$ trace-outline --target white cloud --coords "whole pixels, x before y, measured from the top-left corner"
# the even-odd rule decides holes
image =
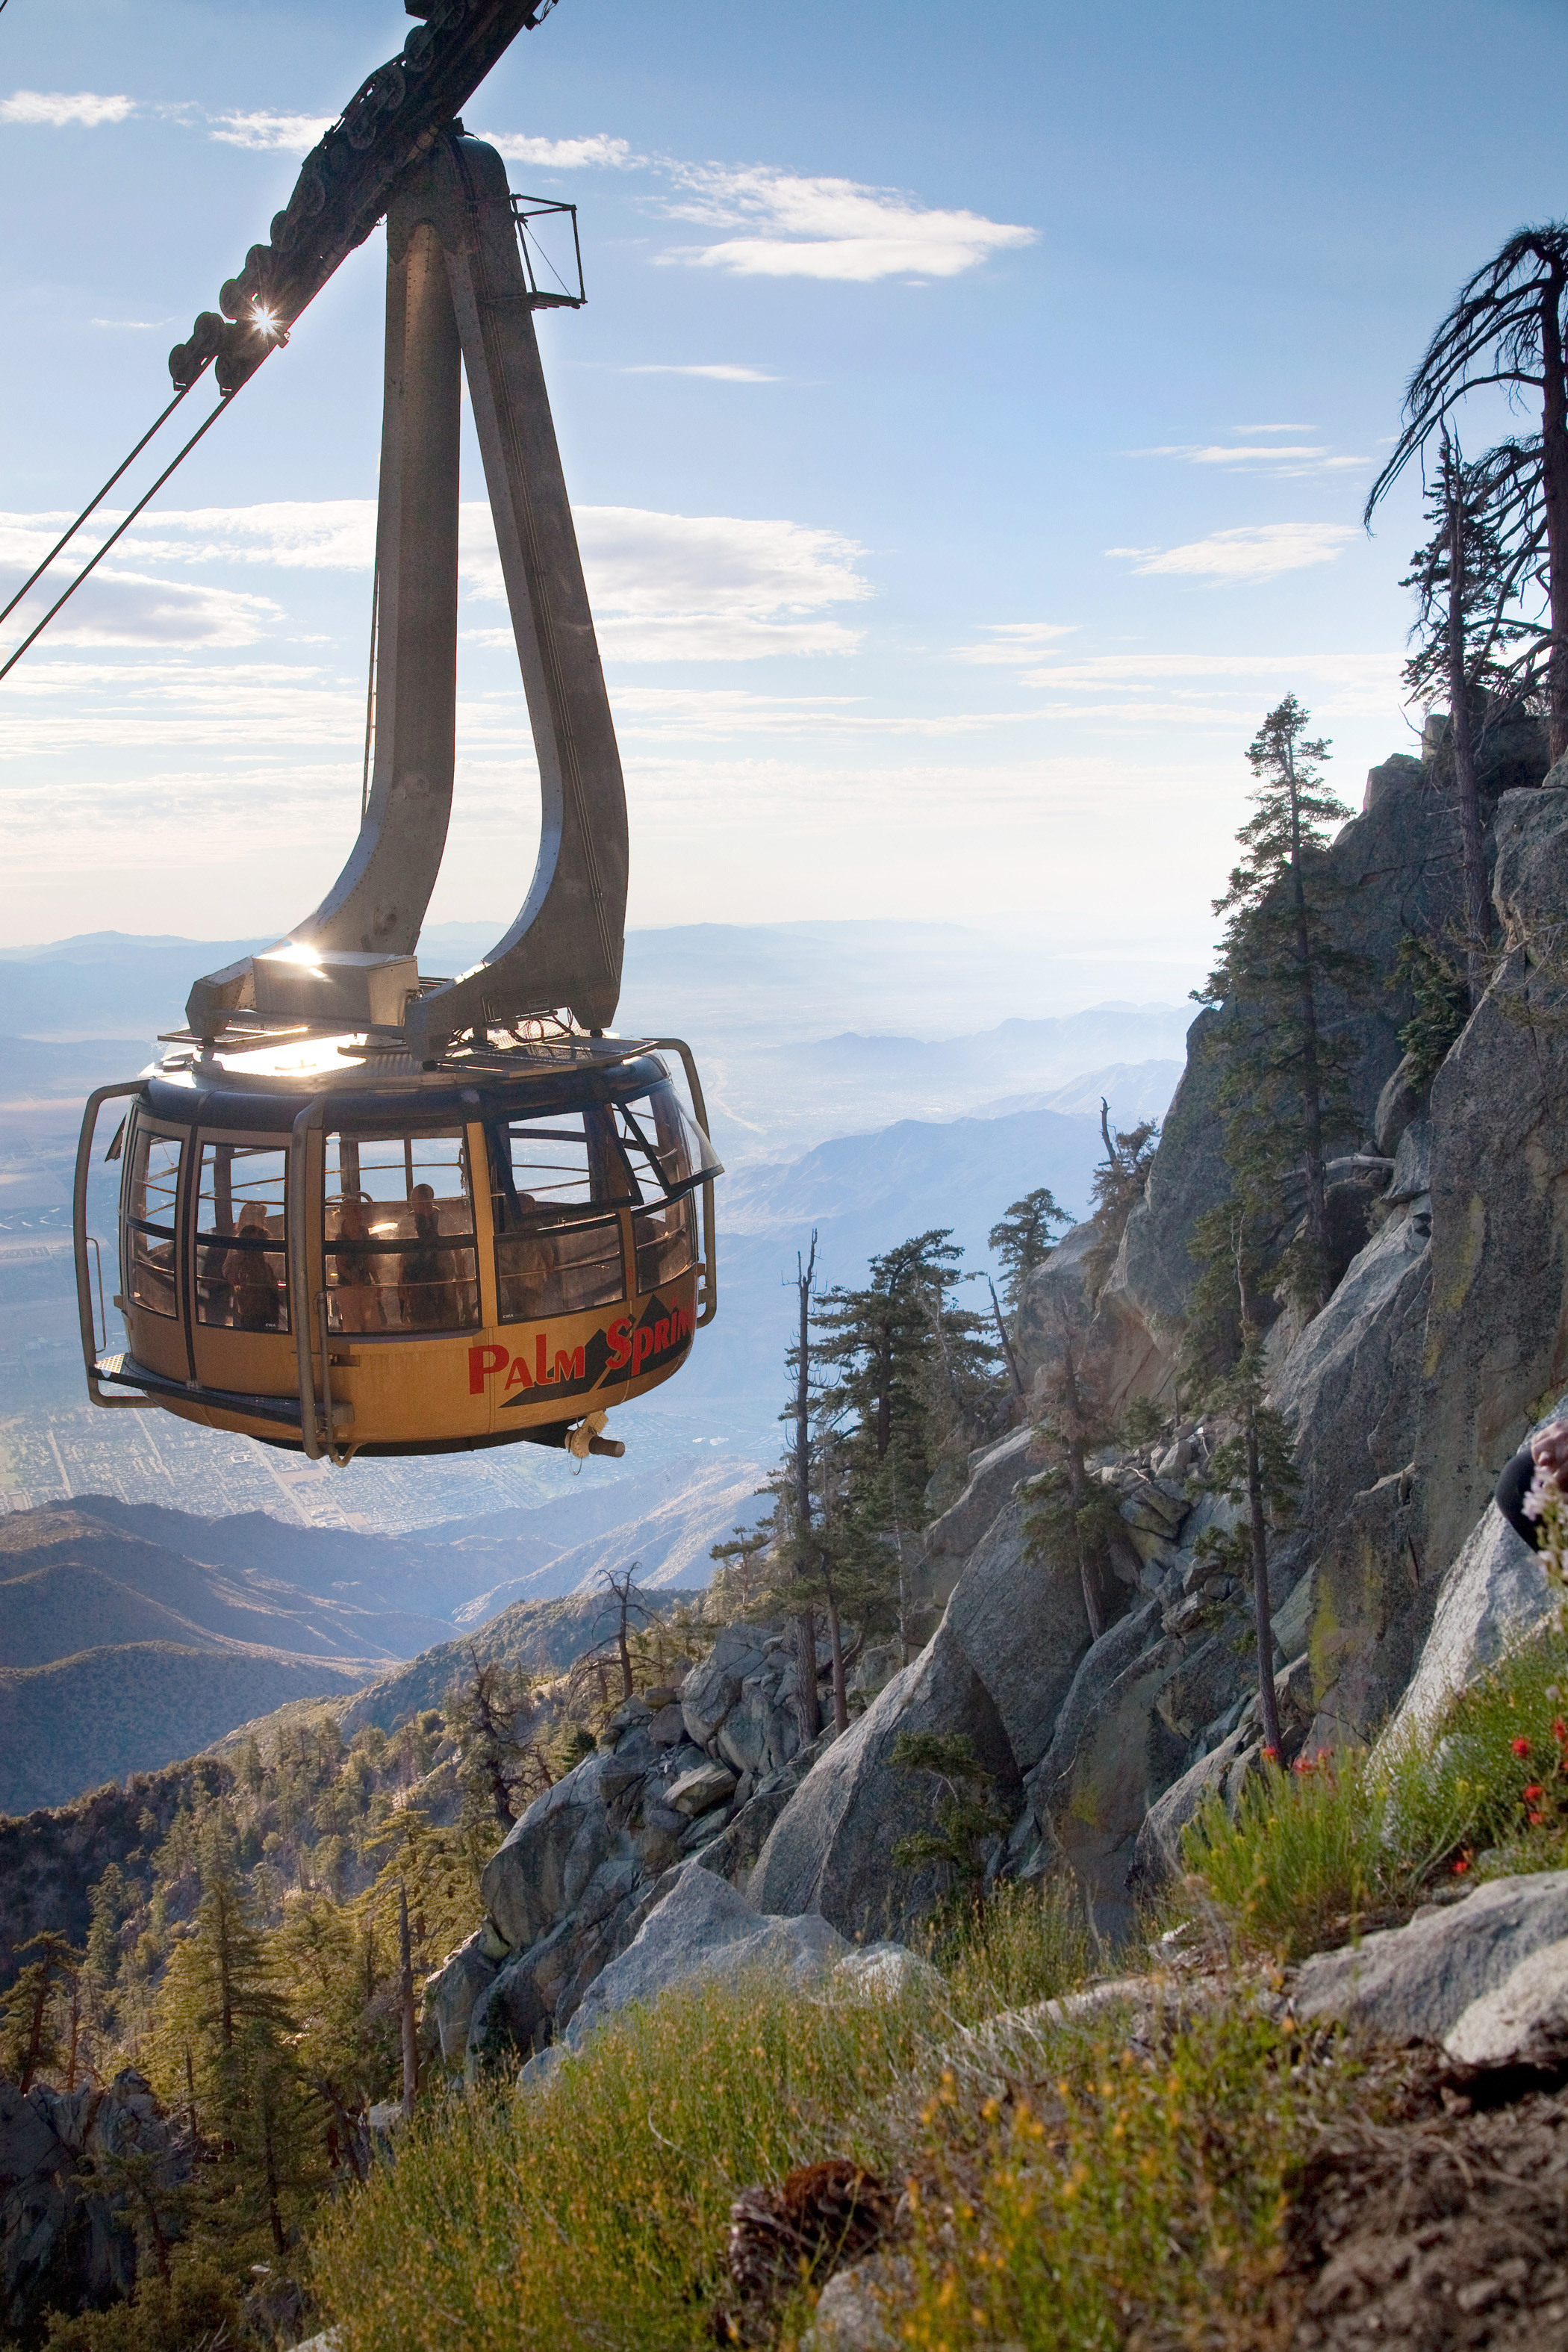
[[[625,507],[587,507],[577,510],[578,531],[595,596],[610,610],[650,614],[681,611],[808,612],[836,602],[862,600],[872,591],[854,567],[860,547],[836,532],[787,520],[683,516]]]
[[[258,111],[234,111],[212,118],[216,125],[209,133],[212,140],[253,151],[289,152],[301,155],[317,144],[337,118]]]
[[[775,655],[851,654],[862,633],[825,614],[826,606],[863,601],[872,591],[855,565],[860,548],[835,532],[784,520],[679,516],[633,508],[577,508],[575,523],[601,642],[606,656],[625,661],[745,660]],[[307,571],[368,571],[374,558],[375,505],[369,499],[265,502],[245,507],[173,509],[148,516],[121,543],[123,554],[140,566],[264,566]],[[463,506],[462,575],[470,600],[505,601],[489,503],[470,500]],[[47,551],[68,514],[0,512],[0,571],[20,579]],[[169,589],[170,605],[197,614],[194,589]],[[470,632],[473,642],[505,645],[510,635],[505,629]],[[247,636],[148,638],[148,642],[249,642]],[[72,544],[85,557],[102,543],[96,527]],[[232,614],[254,607],[253,619],[277,608],[240,596]],[[106,509],[101,525],[110,529],[120,517]],[[78,642],[120,642],[89,635]]]
[[[754,368],[731,363],[689,364],[642,363],[622,368],[621,373],[637,375],[668,374],[705,378],[723,382],[744,383],[775,383],[781,381],[779,377]]]
[[[617,688],[612,697],[618,726],[629,738],[671,736],[691,739],[763,734],[834,734],[868,737],[932,738],[972,734],[1022,720],[1033,723],[1038,712],[984,712],[893,717],[857,707],[860,698],[821,696],[773,696],[737,689]]]
[[[817,618],[826,605],[865,600],[872,589],[855,566],[858,545],[835,532],[784,520],[682,516],[622,507],[584,507],[575,509],[576,529],[600,640],[606,656],[627,661],[741,660],[784,654],[844,654],[856,650],[861,635],[837,620]],[[488,504],[464,506],[463,573],[474,600],[500,599],[504,591]],[[505,631],[484,632],[485,642],[505,644]]]
[[[177,323],[176,319],[172,316],[154,321],[127,319],[92,318],[87,323],[95,328],[115,330],[156,331]]]
[[[152,515],[125,542],[142,560],[206,563],[225,562],[312,570],[369,570],[374,558],[375,501],[368,499],[270,501],[242,507],[167,510]]]
[[[135,111],[135,102],[125,95],[101,95],[91,92],[49,93],[20,89],[0,103],[0,121],[30,125],[96,127],[121,122]]]
[[[1233,470],[1248,470],[1289,478],[1363,468],[1371,461],[1360,456],[1337,453],[1326,445],[1259,444],[1248,446],[1217,445],[1168,445],[1132,450],[1127,454],[1138,457],[1173,457],[1191,464]],[[1236,428],[1241,432],[1266,428]]]
[[[1222,582],[1259,583],[1285,573],[1333,561],[1358,534],[1354,527],[1305,522],[1239,528],[1215,532],[1200,541],[1163,550],[1112,548],[1106,554],[1134,559],[1134,570],[1141,574],[1175,575]]]
[[[56,646],[124,646],[234,647],[253,643],[266,625],[282,617],[279,607],[268,599],[211,586],[162,581],[110,565],[101,567],[49,626],[49,639]],[[14,645],[41,618],[58,588],[49,594],[37,590],[11,614],[5,625]]]
[[[740,661],[779,656],[847,655],[857,652],[865,634],[834,621],[794,622],[764,619],[744,614],[686,614],[637,618],[608,613],[597,622],[597,636],[605,659],[637,663],[671,661]]]
[[[42,647],[8,677],[0,704],[0,750],[14,757],[103,750],[129,758],[150,750],[163,757],[182,750],[224,756],[284,752],[291,759],[299,747],[337,742],[352,747],[363,738],[364,679],[333,679],[317,667],[274,662],[205,664],[171,653],[141,660],[93,661],[45,653]],[[116,772],[112,763],[97,763],[79,788],[89,804],[107,792],[138,795],[144,787],[134,767]],[[52,778],[39,789],[47,798],[58,789]],[[62,810],[58,823],[68,830],[69,813]]]
[[[1312,424],[1297,421],[1270,424],[1237,425],[1228,429],[1240,435],[1260,435],[1288,432],[1310,432],[1317,429]]]
[[[1022,665],[1037,660],[1055,639],[1076,633],[1077,625],[1058,625],[1043,623],[982,625],[981,635],[991,642],[952,648],[957,658],[980,666]]]
[[[670,167],[687,197],[666,207],[670,217],[748,233],[677,250],[660,258],[722,268],[738,275],[790,276],[866,282],[895,275],[929,278],[956,276],[998,252],[1035,243],[1038,232],[1032,227],[997,223],[973,212],[927,208],[904,193],[835,177],[804,177],[764,166],[733,167],[710,164]]]
[[[1384,718],[1400,705],[1401,653],[1396,649],[1383,653],[1292,652],[1271,654],[1127,652],[1055,661],[1023,677],[1021,684],[1048,690],[1054,698],[1046,709],[1052,719],[1114,718],[1163,725],[1220,727],[1230,731],[1256,708],[1290,689],[1310,694],[1316,715],[1335,719]]]
[[[552,170],[637,168],[647,160],[632,152],[627,140],[602,134],[556,140],[545,137],[486,131],[476,134],[496,148],[505,160]]]

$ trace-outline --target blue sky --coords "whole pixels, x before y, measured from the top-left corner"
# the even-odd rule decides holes
[[[1357,803],[1367,763],[1410,741],[1397,691],[1416,492],[1401,493],[1368,542],[1359,507],[1396,424],[1401,383],[1459,279],[1519,222],[1563,211],[1560,120],[1568,22],[1558,5],[990,5],[562,0],[465,110],[507,152],[513,187],[579,203],[590,305],[541,329],[629,777],[635,923],[887,914],[991,926],[1197,974],[1248,783],[1243,750],[1263,710],[1293,688],[1334,740],[1339,789]],[[95,582],[0,689],[5,944],[100,927],[211,936],[283,929],[310,907],[342,859],[357,817],[379,392],[383,253],[379,236],[350,261]],[[163,404],[165,354],[288,197],[300,152],[407,30],[395,0],[10,0],[0,18],[0,264],[8,331],[0,364],[0,572],[14,582]],[[459,804],[434,916],[508,920],[523,893],[535,826],[526,724],[479,507],[465,554]]]

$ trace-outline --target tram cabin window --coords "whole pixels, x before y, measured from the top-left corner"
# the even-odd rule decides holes
[[[706,1139],[686,1116],[671,1086],[666,1083],[654,1086],[647,1093],[612,1107],[616,1139],[636,1187],[636,1197],[647,1203],[678,1194],[719,1171],[719,1164]]]
[[[637,1257],[637,1288],[639,1295],[655,1292],[689,1270],[696,1259],[695,1209],[690,1194],[633,1215],[633,1234]]]
[[[618,1206],[637,1198],[607,1109],[591,1105],[489,1129],[493,1220],[495,1224],[499,1310],[501,1322],[527,1321],[584,1311],[626,1297]]]
[[[287,1152],[280,1147],[205,1141],[201,1148],[196,1220],[195,1295],[198,1323],[246,1330],[287,1333],[289,1328],[287,1273],[285,1195]]]
[[[137,1307],[173,1318],[178,1312],[175,1265],[176,1210],[184,1140],[141,1129],[136,1135],[128,1193],[125,1269],[131,1300]]]
[[[435,1332],[477,1328],[479,1313],[473,1208],[465,1139],[460,1131],[391,1138],[334,1133],[326,1138],[325,1261],[330,1328],[346,1333]]]

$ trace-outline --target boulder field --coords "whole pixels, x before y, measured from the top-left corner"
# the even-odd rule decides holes
[[[1215,1108],[1232,1009],[1202,1012],[1146,1187],[1109,1265],[1102,1234],[1079,1226],[1028,1279],[1016,1323],[1026,1394],[1016,1426],[971,1456],[963,1492],[926,1530],[908,1581],[926,1617],[918,1654],[866,1659],[849,1730],[803,1748],[790,1695],[791,1653],[782,1629],[731,1625],[679,1685],[626,1702],[595,1755],[529,1808],[486,1869],[487,1923],[429,1981],[425,2037],[450,2068],[540,2050],[566,2034],[597,1978],[628,1948],[692,1863],[725,1884],[756,1922],[811,1918],[854,1943],[910,1937],[942,1890],[942,1866],[895,1864],[898,1841],[936,1822],[942,1782],[892,1762],[900,1732],[966,1735],[1012,1823],[987,1866],[1027,1876],[1070,1866],[1108,1942],[1131,1925],[1137,1894],[1173,1868],[1182,1828],[1211,1790],[1234,1793],[1261,1751],[1250,1597],[1206,1558],[1199,1539],[1227,1513],[1205,1483],[1210,1433],[1173,1420],[1159,1444],[1096,1458],[1117,1517],[1098,1638],[1091,1633],[1077,1566],[1030,1538],[1027,1481],[1045,1459],[1034,1430],[1050,1393],[1064,1329],[1094,1349],[1110,1402],[1169,1398],[1194,1279],[1193,1229],[1227,1189]],[[1306,1325],[1284,1311],[1268,1338],[1272,1400],[1290,1423],[1303,1486],[1297,1522],[1270,1563],[1275,1678],[1286,1753],[1371,1742],[1394,1717],[1429,1717],[1548,1609],[1545,1578],[1488,1499],[1501,1465],[1568,1386],[1568,970],[1555,943],[1568,886],[1568,761],[1489,803],[1488,850],[1503,954],[1485,996],[1429,1085],[1416,1083],[1396,1034],[1409,1009],[1383,982],[1406,930],[1438,935],[1458,911],[1451,808],[1441,783],[1441,730],[1431,730],[1424,761],[1397,757],[1371,772],[1364,808],[1329,850],[1340,942],[1379,976],[1362,1002],[1330,1006],[1330,1022],[1352,1045],[1352,1091],[1363,1129],[1331,1168],[1337,1282],[1326,1307]]]

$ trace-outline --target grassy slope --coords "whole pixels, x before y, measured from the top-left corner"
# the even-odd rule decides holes
[[[613,2345],[618,2352],[689,2352],[718,2340],[793,2347],[813,2298],[786,2284],[768,2312],[742,2307],[725,2262],[731,2200],[750,2183],[776,2189],[795,2167],[839,2157],[870,2168],[894,2196],[910,2184],[899,2341],[945,2352],[1009,2343],[1037,2352],[1111,2352],[1133,2328],[1146,2345],[1263,2343],[1244,2328],[1272,2302],[1285,2180],[1321,2103],[1301,2095],[1296,2044],[1244,2002],[1133,2046],[1122,2013],[1103,2013],[1083,2031],[1017,2020],[998,2059],[963,2032],[1019,1998],[1065,1989],[1048,1967],[994,1978],[970,1955],[942,1985],[889,1998],[813,1997],[771,1978],[676,1989],[650,2010],[617,2019],[536,2092],[497,2089],[431,2107],[395,2163],[323,2212],[315,2251],[316,2290],[349,2352],[543,2352],[565,2346]],[[1037,1893],[1012,1898],[1021,1927],[1042,1916]]]

